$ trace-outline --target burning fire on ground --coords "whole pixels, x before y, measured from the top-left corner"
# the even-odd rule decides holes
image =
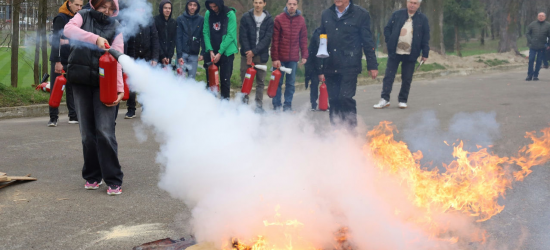
[[[408,192],[408,199],[422,213],[413,215],[404,213],[396,206],[394,213],[399,219],[420,228],[434,240],[454,244],[461,239],[448,230],[449,224],[435,218],[442,214],[459,213],[474,218],[476,222],[486,221],[503,211],[504,207],[498,203],[498,199],[505,196],[507,189],[511,188],[514,181],[522,181],[532,172],[531,167],[547,163],[550,159],[550,128],[542,129],[540,138],[536,132],[528,132],[525,137],[533,142],[518,151],[517,155],[509,157],[501,157],[478,146],[479,151],[471,152],[465,150],[463,141],[454,147],[453,161],[441,166],[447,170],[441,173],[437,167],[429,169],[421,164],[422,152],[411,152],[405,142],[394,140],[394,133],[399,133],[390,122],[382,122],[367,134],[368,142],[363,149],[365,154],[374,164],[381,174],[395,178]],[[281,208],[277,205],[275,219],[262,221],[266,231],[253,239],[233,239],[222,249],[251,250],[259,250],[326,249],[326,246],[318,246],[304,241],[299,235],[304,224],[294,219],[283,219],[280,212]],[[335,226],[333,249],[344,250],[354,249],[346,226]],[[485,231],[479,228],[474,228],[466,240],[484,243],[488,236]],[[521,170],[513,171],[514,166],[519,166]]]

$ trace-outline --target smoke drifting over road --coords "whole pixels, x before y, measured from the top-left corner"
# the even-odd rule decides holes
[[[128,75],[131,88],[140,93],[139,101],[147,107],[142,115],[144,126],[152,128],[156,139],[161,145],[157,160],[164,167],[159,186],[176,198],[183,200],[192,212],[191,227],[197,240],[215,242],[221,249],[233,236],[242,239],[252,239],[262,234],[269,242],[282,247],[289,244],[288,234],[295,236],[290,242],[296,250],[310,246],[328,248],[337,244],[335,233],[347,227],[346,239],[358,249],[446,249],[455,246],[450,242],[432,237],[421,227],[416,226],[414,221],[404,221],[399,215],[422,216],[422,212],[406,199],[409,191],[399,185],[399,181],[378,171],[363,150],[365,139],[353,137],[345,130],[336,129],[320,135],[311,121],[305,118],[305,114],[269,113],[265,115],[255,114],[250,107],[235,101],[223,101],[216,98],[212,92],[206,90],[205,84],[179,78],[159,69],[153,69],[144,62],[135,63],[127,57],[121,57],[120,61]],[[443,222],[458,234],[465,233],[473,228],[472,219],[460,214],[441,214],[433,217]],[[144,129],[135,129],[140,134]]]

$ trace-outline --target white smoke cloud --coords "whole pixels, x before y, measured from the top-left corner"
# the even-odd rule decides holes
[[[395,215],[397,207],[403,214],[417,215],[421,213],[407,199],[408,191],[403,189],[398,182],[377,172],[363,152],[364,139],[358,139],[344,130],[335,129],[321,133],[310,120],[306,119],[305,114],[269,113],[265,115],[255,114],[250,107],[235,101],[222,101],[206,90],[205,84],[179,78],[158,69],[151,68],[144,62],[135,63],[129,58],[121,56],[120,61],[128,75],[130,87],[140,93],[139,101],[147,107],[141,118],[144,125],[153,129],[156,139],[161,145],[156,161],[164,167],[159,186],[173,196],[185,202],[192,214],[190,221],[193,233],[200,242],[214,242],[219,248],[232,237],[247,239],[263,234],[273,243],[288,243],[280,231],[281,227],[266,227],[263,222],[299,220],[304,225],[290,230],[298,231],[303,241],[312,243],[317,247],[331,247],[334,243],[334,234],[340,227],[348,227],[350,231],[350,241],[359,249],[448,249],[449,244],[429,239],[425,232],[411,224],[403,221]],[[462,229],[470,227],[471,220],[462,215],[440,215],[445,221]],[[301,240],[295,238],[292,242],[296,248]],[[280,218],[275,217],[275,209],[279,206]]]
[[[123,34],[125,41],[138,33],[141,27],[146,27],[153,23],[153,19],[152,10],[153,12],[152,4],[144,0],[119,0],[120,5],[126,8],[121,9],[119,13],[117,18],[120,20],[121,24],[118,31]]]

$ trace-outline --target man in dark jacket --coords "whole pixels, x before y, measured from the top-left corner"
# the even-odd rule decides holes
[[[198,0],[187,0],[185,12],[177,18],[177,31],[176,46],[178,62],[178,65],[186,65],[188,72],[188,77],[194,79],[195,79],[198,66],[198,62],[203,60],[203,55],[200,54],[205,52],[205,48],[203,36],[203,32],[204,18],[199,15],[200,7]]]
[[[220,91],[222,99],[229,99],[230,95],[230,82],[233,71],[234,54],[238,53],[237,38],[237,29],[236,10],[225,5],[223,0],[208,0],[205,2],[207,10],[205,14],[203,31],[206,53],[205,63],[213,62],[219,67],[219,77],[221,85]]]
[[[157,30],[152,19],[150,23],[147,27],[139,26],[139,32],[128,40],[128,44],[127,55],[137,60],[139,59],[147,61],[153,66],[157,66],[157,61],[159,57],[159,39]],[[129,98],[127,102],[128,111],[124,119],[131,119],[137,116],[135,115],[136,107],[136,92],[130,92]]]
[[[408,98],[417,59],[422,53],[422,62],[428,61],[429,51],[430,30],[427,17],[418,10],[420,6],[421,0],[407,0],[407,9],[399,10],[393,13],[391,18],[385,28],[384,33],[388,50],[388,57],[387,67],[383,83],[383,88],[380,102],[373,107],[376,109],[382,109],[390,106],[390,96],[399,64],[401,63],[402,77],[402,83],[400,93],[398,98],[399,104],[399,108],[404,109],[408,107]]]
[[[530,50],[529,57],[529,62],[528,75],[526,79],[528,81],[534,80],[537,81],[544,57],[546,46],[547,41],[550,36],[550,23],[546,21],[546,14],[542,12],[538,14],[538,20],[531,23],[527,28],[526,35]],[[536,66],[534,69],[534,65],[536,59]]]
[[[240,24],[239,35],[239,39],[241,46],[241,81],[244,82],[247,70],[252,63],[256,65],[265,65],[269,59],[269,49],[273,33],[274,22],[269,12],[264,9],[266,5],[265,0],[254,0],[254,8],[243,14]],[[257,113],[263,113],[263,101],[264,83],[267,72],[258,69],[256,77],[256,95],[255,100]],[[245,102],[248,103],[248,94],[245,98]]]
[[[158,61],[165,65],[171,64],[172,57],[173,57],[176,44],[175,42],[177,25],[176,21],[172,17],[172,4],[170,0],[162,0],[159,6],[159,14],[154,18],[157,31],[159,35],[159,57]]]
[[[307,89],[310,81],[311,83],[310,97],[311,107],[311,111],[317,111],[317,102],[319,95],[319,75],[322,75],[322,67],[323,59],[315,56],[310,56],[305,66],[305,86],[307,91]],[[309,53],[314,53],[318,52],[319,48],[320,40],[320,36],[322,32],[321,28],[317,28],[312,35],[308,49]]]
[[[53,19],[53,27],[50,58],[51,66],[50,89],[53,89],[56,79],[63,71],[67,72],[68,59],[70,52],[70,48],[69,41],[63,34],[64,27],[75,14],[82,9],[83,4],[83,0],[67,0],[59,9],[59,14]],[[77,114],[75,110],[73,93],[71,84],[66,84],[66,97],[67,107],[69,111],[69,124],[78,124]],[[58,108],[50,108],[49,107],[50,119],[48,123],[48,127],[56,127],[57,125],[59,112]]]
[[[342,122],[352,128],[356,127],[357,123],[357,114],[356,101],[353,99],[356,93],[357,81],[357,77],[362,71],[362,59],[364,51],[367,63],[367,69],[374,80],[378,74],[378,65],[375,53],[375,46],[370,29],[370,16],[367,10],[355,4],[350,0],[334,0],[335,4],[323,11],[321,19],[321,27],[322,33],[327,35],[327,45],[329,57],[324,59],[323,70],[324,75],[319,75],[319,80],[324,81],[326,75],[326,81],[329,98],[331,123]]]
[[[297,65],[300,60],[301,53],[301,64],[306,64],[309,54],[307,47],[307,29],[304,18],[299,10],[297,10],[298,4],[298,0],[287,0],[283,13],[279,14],[274,21],[274,27],[271,50],[271,54],[274,68],[280,68],[281,66],[292,69],[292,75],[285,74],[281,77],[276,96],[272,100],[274,110],[279,110],[283,105],[283,111],[292,111],[292,102],[295,89],[295,84]],[[284,105],[282,102],[282,86],[286,75],[286,82],[284,96]]]

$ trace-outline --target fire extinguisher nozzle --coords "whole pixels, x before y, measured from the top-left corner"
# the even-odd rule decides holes
[[[108,51],[118,62],[119,57],[125,54],[114,49],[109,49]]]

